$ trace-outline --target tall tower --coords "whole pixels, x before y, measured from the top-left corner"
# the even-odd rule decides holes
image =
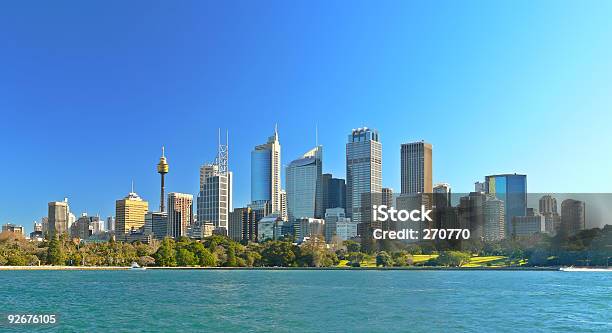
[[[251,201],[253,205],[269,204],[272,212],[280,212],[281,174],[281,146],[279,140],[278,127],[275,127],[274,134],[268,138],[267,143],[256,146],[251,153]]]
[[[165,155],[165,150],[163,146],[162,147],[162,155],[158,164],[157,165],[157,171],[161,176],[161,184],[160,207],[160,212],[164,212],[165,210],[164,202],[165,190],[165,176],[169,171],[169,165],[167,162]]]
[[[401,194],[432,193],[433,188],[432,181],[432,145],[423,141],[418,142],[408,143],[401,145]]]

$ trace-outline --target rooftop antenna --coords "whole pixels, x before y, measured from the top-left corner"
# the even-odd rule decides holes
[[[131,180],[131,193],[134,193],[134,182],[135,181]]]
[[[316,124],[315,127],[315,146],[319,147],[318,146],[318,124]]]

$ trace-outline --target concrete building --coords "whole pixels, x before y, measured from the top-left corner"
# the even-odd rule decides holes
[[[54,235],[58,235],[69,232],[69,228],[70,210],[67,197],[64,201],[58,202],[48,202],[48,222],[49,234],[52,238]]]
[[[133,230],[137,230],[143,228],[145,223],[145,215],[148,210],[148,202],[143,200],[137,193],[135,193],[132,185],[132,191],[123,199],[116,201],[116,215],[115,225],[117,238],[121,240],[122,239]]]
[[[382,200],[381,204],[386,206],[389,207],[393,207],[395,206],[393,189],[391,188],[382,188]]]
[[[200,240],[213,235],[216,227],[212,223],[204,221],[196,221],[188,228],[188,237],[194,239],[198,239]]]
[[[342,208],[346,211],[347,210],[346,187],[345,179],[335,178],[330,174],[322,174],[322,182],[323,202],[323,206],[324,210],[331,208]]]
[[[317,146],[304,154],[299,158],[291,162],[286,168],[286,179],[287,213],[289,221],[299,218],[307,217],[318,218],[322,217],[324,213],[323,208],[322,173],[322,146]]]
[[[272,212],[279,212],[281,208],[281,146],[279,141],[278,130],[275,128],[274,134],[268,138],[267,143],[255,147],[251,154],[251,202],[257,204],[258,202],[265,201],[271,205]]]
[[[565,199],[561,204],[561,224],[559,232],[564,236],[568,237],[574,235],[580,231],[586,229],[586,206],[584,201],[575,200],[571,199]]]
[[[536,214],[532,216],[517,216],[513,217],[512,226],[513,226],[512,233],[512,237],[527,237],[537,233],[545,233],[545,220],[544,216]]]
[[[347,240],[357,236],[358,229],[357,227],[357,223],[352,222],[351,219],[346,217],[344,209],[340,208],[330,208],[326,210],[325,219],[325,239],[327,243],[332,243],[335,236],[341,240]]]
[[[70,230],[70,234],[72,238],[77,238],[82,240],[86,240],[93,235],[92,224],[91,226],[92,221],[92,217],[88,217],[87,213],[82,213],[82,214],[76,221],[76,222],[71,225]]]
[[[253,209],[249,207],[245,207],[243,208],[235,208],[233,212],[230,215],[230,225],[229,234],[230,238],[236,241],[240,241],[246,243],[250,241],[253,242],[257,241],[258,232],[257,227],[257,223],[255,213]]]
[[[408,143],[401,145],[401,194],[432,193],[433,188],[432,159],[432,145],[423,141],[418,142]]]
[[[484,241],[498,241],[504,239],[506,235],[505,226],[506,228],[505,217],[505,209],[503,201],[493,196],[488,196],[483,204],[484,232]]]
[[[182,236],[187,236],[187,229],[193,222],[193,196],[190,194],[172,192],[168,194],[168,224],[167,230],[168,236],[176,239]]]
[[[321,219],[307,218],[298,218],[293,223],[295,239],[297,243],[301,243],[307,240],[315,237],[320,238],[325,238],[325,220]]]
[[[23,226],[10,223],[9,223],[2,225],[2,232],[8,232],[20,234],[24,236],[25,236],[25,230]]]

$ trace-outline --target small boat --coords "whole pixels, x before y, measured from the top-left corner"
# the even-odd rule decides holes
[[[568,267],[563,267],[559,268],[559,271],[568,272],[612,272],[612,268],[599,268],[579,267],[570,266]]]
[[[130,265],[130,270],[146,270],[146,267],[143,267],[139,265],[135,262],[132,262],[131,267]]]

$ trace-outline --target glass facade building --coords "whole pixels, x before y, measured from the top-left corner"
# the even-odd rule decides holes
[[[527,176],[518,174],[503,174],[501,175],[491,175],[485,177],[485,189],[487,194],[491,194],[504,202],[505,211],[506,235],[508,238],[513,229],[511,224],[514,217],[527,216]]]
[[[266,144],[256,146],[251,153],[251,202],[255,203],[260,202],[269,202],[273,212],[279,212],[281,208],[281,148],[278,136],[278,131],[275,129],[274,135],[270,136]]]
[[[286,169],[286,184],[287,208],[287,214],[290,221],[300,218],[322,218],[324,213],[323,204],[322,173],[322,146],[317,146],[289,164]]]

